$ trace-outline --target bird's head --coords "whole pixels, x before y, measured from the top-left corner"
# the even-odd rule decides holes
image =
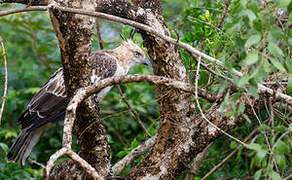
[[[150,62],[145,55],[144,51],[136,44],[131,40],[129,39],[125,41],[124,41],[119,47],[114,50],[116,55],[120,62],[122,67],[127,70],[129,70],[131,67],[142,64],[146,65],[150,65]]]

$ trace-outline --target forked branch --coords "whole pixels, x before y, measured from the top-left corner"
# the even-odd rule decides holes
[[[197,49],[188,44],[182,42],[165,35],[162,34],[149,26],[127,19],[107,14],[99,12],[95,12],[79,9],[70,8],[64,7],[59,7],[55,5],[50,5],[48,6],[39,6],[26,8],[22,8],[6,11],[0,12],[0,17],[3,16],[16,13],[30,11],[35,11],[40,10],[42,11],[47,10],[50,8],[56,8],[64,12],[67,12],[95,17],[96,17],[112,21],[118,22],[138,28],[148,32],[168,42],[176,45],[186,50],[190,53],[190,55],[196,58],[198,56],[207,61],[212,62],[222,67],[224,67],[224,65],[221,61],[201,52]],[[284,100],[288,104],[292,105],[292,97],[286,94],[276,91],[261,84],[258,84],[258,92],[261,93],[266,93],[272,96],[276,99],[280,99]],[[234,74],[239,77],[243,76],[243,74],[235,69],[233,67],[230,71]]]

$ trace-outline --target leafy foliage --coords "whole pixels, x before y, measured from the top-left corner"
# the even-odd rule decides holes
[[[246,178],[252,176],[256,179],[267,177],[277,180],[291,174],[291,130],[291,107],[271,108],[267,99],[267,109],[259,111],[255,110],[256,115],[252,117],[243,114],[245,107],[242,103],[236,107],[235,102],[247,93],[258,99],[257,84],[266,81],[270,81],[281,84],[282,80],[288,84],[287,94],[292,94],[292,63],[291,59],[292,31],[289,27],[292,22],[292,2],[288,0],[269,1],[234,0],[229,4],[227,13],[225,12],[226,0],[220,0],[215,1],[207,0],[203,1],[197,0],[180,1],[166,0],[163,4],[165,18],[173,37],[191,45],[203,52],[224,62],[224,69],[212,64],[208,64],[209,68],[221,75],[230,79],[239,90],[236,94],[227,94],[221,107],[222,109],[231,107],[232,111],[225,115],[237,117],[242,115],[248,121],[233,131],[231,135],[244,139],[254,128],[259,127],[259,131],[251,140],[246,148],[241,147],[237,153],[220,168],[208,178],[212,179],[226,177]],[[0,179],[40,179],[41,167],[34,164],[27,164],[23,166],[13,163],[6,163],[5,156],[8,150],[19,131],[17,120],[29,101],[39,88],[57,68],[61,66],[58,44],[47,13],[31,12],[2,17],[0,23],[0,35],[4,40],[9,67],[8,94],[0,131]],[[112,162],[115,163],[147,138],[126,105],[121,99],[117,89],[113,89],[101,104],[101,117],[106,125],[112,151]],[[159,126],[159,114],[154,87],[146,83],[133,83],[120,86],[131,106],[139,113],[141,119],[151,135],[156,134]],[[196,175],[198,179],[202,177],[231,152],[238,147],[237,143],[225,137],[221,137],[212,145],[199,170]],[[42,135],[41,140],[30,157],[45,164],[51,154],[61,147],[62,129],[59,125]],[[121,40],[117,38],[120,32],[129,35],[130,27],[101,20],[101,32],[104,43],[106,49],[116,47]],[[230,81],[212,74],[203,68],[200,73],[199,86],[204,87],[215,93],[223,92],[230,85]],[[181,54],[191,82],[194,82],[196,67],[196,59],[192,58],[185,50],[181,49]],[[231,70],[233,67],[245,74],[240,78],[231,75],[227,70]],[[140,67],[133,69],[130,73],[152,73],[150,69]],[[204,100],[199,100],[204,110],[208,109],[212,104]],[[0,93],[3,92],[3,79],[4,69],[1,65]],[[141,160],[143,155],[130,165],[123,171],[122,175]],[[19,6],[2,4],[0,10],[3,10]],[[99,45],[96,37],[94,36],[93,49],[98,49]],[[140,36],[135,39],[142,46]],[[186,171],[178,178],[183,179]]]

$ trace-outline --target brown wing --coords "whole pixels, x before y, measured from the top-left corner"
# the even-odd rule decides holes
[[[95,51],[91,53],[90,60],[90,64],[92,72],[91,73],[92,76],[95,76],[100,80],[110,77],[114,76],[117,70],[117,59],[112,55],[113,53],[113,51],[109,50],[102,50],[98,51]]]
[[[41,126],[49,122],[53,122],[63,120],[65,114],[65,110],[68,104],[64,82],[62,68],[58,69],[50,78],[47,82],[40,90],[32,99],[28,105],[26,110],[19,119],[18,121],[21,125],[23,129],[30,126],[31,131],[32,130]]]
[[[53,74],[48,81],[32,99],[28,105],[26,110],[19,119],[18,121],[21,125],[23,129],[27,127],[31,130],[33,130],[47,123],[52,122],[60,121],[64,120],[65,112],[67,106],[69,102],[67,96],[63,76],[63,72],[61,68]],[[117,61],[115,57],[111,55],[112,51],[93,51],[90,57],[91,75],[92,75],[91,79],[95,81],[98,80],[113,76],[115,74],[117,67]]]

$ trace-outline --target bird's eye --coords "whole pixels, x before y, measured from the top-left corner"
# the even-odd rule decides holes
[[[140,53],[136,51],[135,54],[134,52],[135,57],[139,57],[141,54]]]

